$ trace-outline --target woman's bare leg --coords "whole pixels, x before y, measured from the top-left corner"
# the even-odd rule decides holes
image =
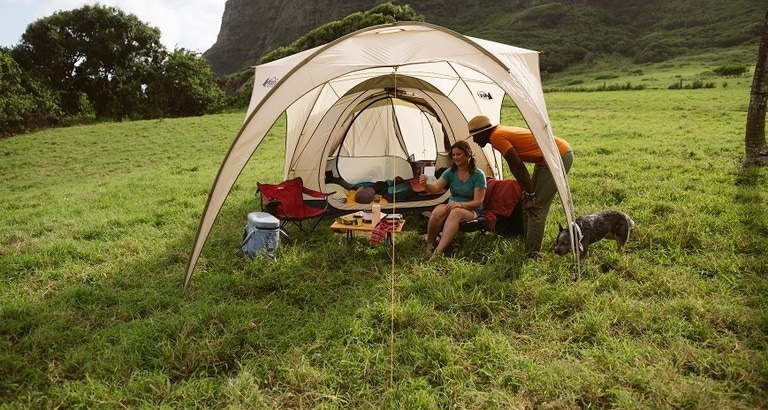
[[[438,235],[441,231],[445,222],[446,218],[448,214],[445,204],[441,204],[436,206],[432,213],[428,222],[427,233],[427,238],[426,238],[428,249],[431,253],[432,247]]]
[[[442,234],[439,243],[432,254],[432,258],[442,253],[450,244],[454,239],[459,230],[460,223],[466,221],[474,219],[476,216],[474,212],[467,209],[459,208],[451,210],[444,222],[442,229]]]

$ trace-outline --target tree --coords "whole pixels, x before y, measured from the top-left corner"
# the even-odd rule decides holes
[[[766,101],[768,98],[768,12],[766,12],[765,20],[763,24],[761,37],[751,91],[750,101],[747,118],[745,138],[746,160],[748,164],[768,163],[766,155],[761,158],[760,151],[766,147],[765,127],[766,107]]]
[[[61,11],[31,23],[23,34],[21,43],[13,49],[12,54],[21,67],[48,87],[59,94],[65,114],[75,116],[87,111],[87,104],[91,104],[97,117],[120,119],[135,116],[146,99],[144,89],[167,54],[160,41],[160,31],[143,23],[134,15],[125,13],[115,8],[96,4],[69,11]]]
[[[153,116],[174,117],[193,116],[216,112],[223,107],[225,95],[216,82],[215,77],[206,60],[196,53],[183,49],[176,49],[163,64],[160,72],[155,81],[148,86],[147,93],[150,99],[150,105],[154,111]]]
[[[60,121],[62,116],[56,100],[52,92],[41,85],[36,81],[30,78],[6,52],[0,49],[0,138],[39,128],[49,126]]]
[[[418,14],[408,5],[400,6],[387,2],[376,6],[368,11],[352,13],[340,20],[330,22],[311,31],[288,46],[284,46],[270,52],[261,57],[258,64],[262,64],[318,46],[328,43],[345,35],[364,28],[380,24],[392,23],[398,21],[424,21],[424,17]]]

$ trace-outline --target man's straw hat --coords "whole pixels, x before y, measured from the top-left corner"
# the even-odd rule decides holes
[[[474,135],[476,134],[494,127],[491,123],[489,117],[480,115],[471,119],[468,124],[469,134]]]

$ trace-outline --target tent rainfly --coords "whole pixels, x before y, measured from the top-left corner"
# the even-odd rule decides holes
[[[413,177],[412,164],[414,160],[434,161],[437,166],[450,166],[449,148],[455,141],[468,138],[467,120],[482,113],[498,124],[505,94],[512,99],[535,137],[554,176],[569,227],[573,220],[572,203],[565,172],[555,144],[540,79],[538,52],[462,35],[439,26],[417,22],[399,22],[362,29],[324,45],[255,67],[254,89],[244,123],[225,156],[209,193],[186,268],[184,286],[188,285],[204,244],[229,192],[257,147],[281,114],[286,113],[286,131],[284,179],[300,176],[308,188],[326,191],[326,176],[339,177],[351,183]],[[500,155],[489,146],[475,149],[477,165],[489,176],[503,178]],[[388,204],[399,208],[430,206],[445,200],[445,196],[427,200]],[[358,209],[339,201],[331,204],[338,209]]]

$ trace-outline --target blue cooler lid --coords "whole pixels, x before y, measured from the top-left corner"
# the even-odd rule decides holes
[[[280,222],[277,218],[270,214],[266,212],[252,212],[247,215],[248,224],[256,228],[271,229],[275,229],[279,228]]]

